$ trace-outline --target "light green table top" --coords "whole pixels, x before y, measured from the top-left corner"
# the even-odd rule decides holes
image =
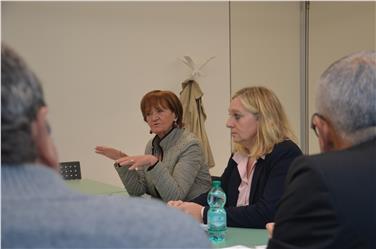
[[[259,245],[266,245],[268,240],[268,236],[265,229],[259,229],[237,228],[229,227],[227,231],[226,237],[225,241],[217,244],[213,244],[213,247],[218,248],[228,247],[238,245],[242,245],[248,247],[253,247]],[[124,188],[119,187],[103,183],[94,180],[84,179],[79,180],[66,180],[67,185],[76,190],[82,193],[93,195],[129,195]]]
[[[124,195],[128,195],[128,194],[124,188],[119,187],[99,182],[94,180],[85,179],[82,179],[78,180],[67,180],[65,181],[69,187],[73,188],[73,189],[85,194],[94,195],[118,195],[116,194]]]
[[[213,247],[218,248],[228,247],[238,245],[240,245],[248,247],[252,247],[260,245],[266,245],[268,240],[267,230],[263,229],[259,229],[241,228],[229,227],[227,231],[226,237],[225,241],[217,244],[213,244]]]

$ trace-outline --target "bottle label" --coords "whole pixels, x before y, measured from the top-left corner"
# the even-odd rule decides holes
[[[208,216],[208,230],[215,231],[225,231],[227,226],[227,223],[226,214],[224,209],[209,209]]]

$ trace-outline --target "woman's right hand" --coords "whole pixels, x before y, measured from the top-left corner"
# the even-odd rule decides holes
[[[166,204],[171,207],[178,208],[182,203],[183,205],[183,201],[179,200],[174,200],[170,201]]]
[[[108,158],[114,160],[118,160],[119,158],[127,156],[126,154],[117,149],[111,147],[101,146],[96,146],[95,149],[95,153],[100,154],[107,157]]]

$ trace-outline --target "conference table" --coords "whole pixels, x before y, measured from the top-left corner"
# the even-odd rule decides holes
[[[241,245],[250,248],[258,248],[255,246],[265,245],[267,244],[268,238],[267,231],[264,229],[260,229],[238,228],[229,227],[227,231],[226,237],[225,241],[220,243],[212,244],[214,248],[218,248],[233,247]],[[79,180],[66,180],[67,185],[73,189],[77,191],[85,194],[94,195],[121,195],[128,196],[128,194],[124,188],[119,187],[89,179],[81,179]]]

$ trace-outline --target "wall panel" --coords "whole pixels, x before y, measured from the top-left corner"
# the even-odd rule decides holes
[[[315,96],[316,84],[320,76],[327,67],[336,60],[348,54],[362,50],[376,50],[375,39],[376,29],[375,8],[376,2],[311,2],[310,6],[309,63],[309,117],[315,112]],[[313,131],[309,133],[309,150],[311,154],[319,152],[319,146]]]
[[[59,151],[61,161],[76,160],[81,161],[83,177],[90,178],[117,185],[122,185],[110,161],[94,153],[94,145],[101,144],[115,146],[130,154],[142,154],[147,141],[152,137],[139,109],[139,103],[144,93],[154,89],[169,89],[179,95],[182,81],[188,77],[189,69],[177,59],[187,54],[200,64],[213,55],[217,57],[204,68],[204,75],[198,80],[205,94],[203,100],[208,116],[206,127],[217,166],[213,170],[214,174],[222,172],[230,151],[230,139],[224,125],[229,101],[229,61],[228,4],[224,2],[23,2],[2,2],[2,39],[18,51],[38,74],[43,83],[50,111],[49,117],[52,124],[54,138]]]
[[[275,92],[284,107],[299,143],[300,131],[300,33],[300,2],[231,2],[231,84],[232,94],[241,88],[248,86],[264,86],[269,88]]]

